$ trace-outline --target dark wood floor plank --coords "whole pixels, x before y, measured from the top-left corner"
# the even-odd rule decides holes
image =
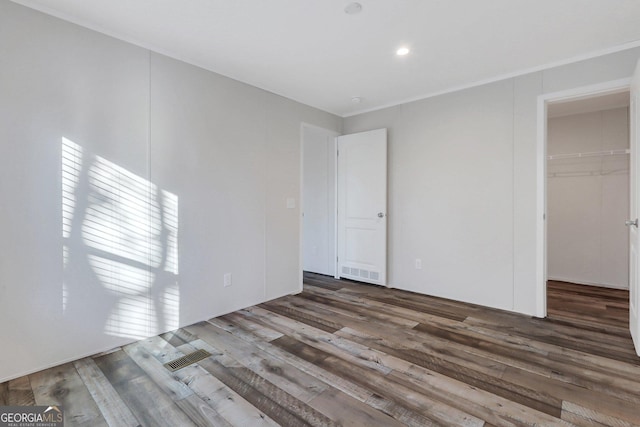
[[[292,396],[258,375],[249,369],[223,355],[217,355],[199,362],[200,365],[244,398],[269,416],[282,426],[309,426],[320,425],[333,426],[338,425],[321,413],[315,410],[303,402]],[[194,348],[203,349],[216,354],[216,349],[204,341],[199,339],[190,343]]]
[[[362,365],[375,370],[384,375],[390,372],[391,369],[382,363],[379,352],[367,348],[361,345],[296,321],[258,307],[252,307],[239,312],[246,313],[257,321],[273,328],[302,342],[329,353],[351,361],[355,364]]]
[[[307,403],[322,392],[328,389],[328,385],[312,376],[282,361],[272,359],[267,353],[221,329],[210,323],[203,322],[189,327],[189,330],[214,347],[232,358],[262,377],[303,402]]]
[[[236,328],[235,325],[251,324],[251,320],[237,314],[234,314],[234,325],[228,325],[228,322],[218,322],[217,325],[223,329],[227,325],[227,330],[245,341],[253,343],[256,347],[266,352],[272,357],[290,364],[322,381],[323,381],[359,401],[364,402],[371,398],[372,393],[350,382],[319,367],[317,362],[329,356],[330,354],[316,349],[285,335],[283,335],[279,338],[270,342],[264,342],[256,339],[256,336],[242,328]],[[216,318],[209,321],[217,320]]]
[[[431,396],[435,399],[457,408],[480,419],[488,421],[493,425],[505,426],[520,425],[532,425],[538,422],[544,422],[548,425],[558,425],[558,420],[530,406],[525,406],[513,400],[502,398],[495,394],[468,385],[450,377],[440,376],[437,382],[439,387],[436,394],[430,387],[435,381],[424,381],[423,378],[433,378],[436,374],[426,368],[421,380],[417,380],[415,376],[400,372],[393,371],[388,377],[423,395]]]
[[[339,294],[345,293],[369,297],[384,298],[396,301],[399,303],[406,302],[412,303],[423,308],[421,311],[429,312],[430,309],[440,311],[444,314],[448,313],[454,318],[458,318],[484,311],[483,307],[476,305],[426,295],[413,292],[376,286],[365,288],[361,287],[345,288],[335,292]]]
[[[575,367],[571,364],[552,360],[531,353],[528,357],[530,364],[525,366],[531,369],[545,366],[550,369],[550,376],[556,379],[596,391],[615,395],[634,402],[640,402],[640,382],[634,381],[622,376],[613,376],[611,372],[605,373],[600,370],[593,370],[583,366]],[[427,332],[451,342],[461,344],[472,342],[471,346],[478,346],[482,345],[469,340],[477,339],[477,337],[470,337],[463,334],[448,333],[441,334],[436,327],[429,325],[419,325],[416,329]],[[498,342],[490,346],[485,344],[485,348],[495,351],[506,353],[506,349],[501,347]],[[546,373],[537,371],[546,376]]]
[[[547,426],[564,424],[554,417],[514,401],[480,389],[430,370],[409,363],[404,369],[396,369],[389,375],[420,393],[431,396],[439,400],[461,409],[481,419],[485,420],[486,424],[498,426],[531,425],[542,423]]]
[[[65,425],[74,426],[86,426],[107,427],[108,425],[86,386],[76,370],[73,363],[69,363],[33,374],[29,376],[35,399],[36,405],[55,406],[62,406],[64,411]]]
[[[182,426],[195,426],[191,420],[169,396],[159,388],[134,361],[129,357],[125,351],[121,350],[94,359],[96,363],[114,387],[122,399],[142,425],[165,427]]]
[[[633,420],[637,423],[640,422],[640,413],[636,410],[637,404],[619,399],[611,395],[595,392],[576,385],[556,381],[551,378],[546,378],[520,370],[513,369],[509,369],[503,374],[503,379],[524,384],[528,384],[532,387],[536,387],[541,393],[547,393],[555,395],[563,401],[563,415],[567,409],[566,403],[571,403],[586,408],[590,408],[596,413],[613,418],[617,418],[623,420]]]
[[[8,382],[3,382],[5,383],[0,383],[0,406],[7,406],[8,404]]]
[[[179,378],[164,367],[164,363],[184,355],[178,351],[166,341],[160,337],[154,337],[122,347],[129,356],[154,382],[160,389],[164,391],[187,416],[198,426],[231,426],[214,408],[210,407],[185,384]]]
[[[373,391],[377,396],[384,396],[384,390],[392,389],[406,391],[401,385],[389,383],[385,385],[379,383],[376,375],[361,376],[352,374],[355,370],[361,373],[374,372],[385,374],[391,372],[391,368],[384,364],[385,355],[361,345],[307,326],[303,326],[294,320],[285,318],[277,314],[256,307],[246,311],[256,316],[267,324],[279,329],[282,333],[287,333],[308,345],[325,351],[332,355],[318,363],[321,367]],[[422,396],[422,398],[411,402],[410,409],[418,413],[430,408],[430,413],[427,418],[433,415],[436,419],[431,418],[431,422],[439,423],[438,417],[447,413],[450,418],[456,417],[457,422],[474,424],[477,420],[473,417],[456,409]],[[345,368],[335,372],[337,366],[344,366],[348,363],[351,370]],[[373,382],[362,383],[368,378]],[[413,417],[406,420],[413,422]]]
[[[564,282],[551,281],[547,283],[548,305],[548,314],[550,318],[556,318],[566,320],[578,320],[582,322],[598,326],[604,324],[625,329],[628,329],[629,292],[626,290],[574,284]]]
[[[379,310],[374,307],[371,300],[367,301],[364,300],[358,301],[356,297],[345,296],[335,297],[328,295],[320,295],[305,291],[298,296],[294,296],[284,301],[278,303],[285,304],[300,308],[308,308],[309,304],[313,306],[313,311],[317,313],[318,308],[328,314],[327,312],[337,313],[357,320],[371,322],[378,322],[390,325],[396,325],[400,327],[414,327],[419,321],[405,318],[390,310]],[[387,309],[394,306],[387,305]]]
[[[546,342],[546,340],[538,340],[522,331],[510,328],[505,328],[503,322],[495,323],[469,317],[465,321],[466,326],[471,330],[487,336],[489,340],[496,339],[511,347],[510,355],[514,358],[539,359],[537,355],[543,356],[548,360],[554,360],[561,363],[569,362],[576,366],[581,366],[592,369],[599,369],[603,372],[622,376],[637,375],[640,371],[640,366],[634,364],[611,359],[605,356],[596,355],[565,347],[560,343],[555,344]],[[534,328],[540,330],[545,328],[545,324],[535,324]]]
[[[25,376],[12,380],[7,383],[7,405],[14,406],[29,406],[37,404],[36,403],[29,376]]]
[[[199,406],[206,418],[214,420],[216,425],[224,426],[229,424],[235,426],[274,426],[278,424],[256,408],[196,363],[171,373],[177,379],[192,390],[207,406]],[[161,362],[165,363],[194,350],[190,344],[184,343],[178,347],[174,347],[166,340],[164,346],[161,341],[147,348],[152,355]],[[171,336],[162,335],[162,339],[171,338]],[[191,342],[199,338],[192,336]]]
[[[351,333],[347,331],[342,331],[341,336],[347,336],[354,341],[422,367],[494,394],[514,401],[554,416],[559,417],[561,412],[561,401],[557,398],[539,393],[533,388],[528,388],[518,384],[504,381],[500,378],[505,368],[496,363],[496,370],[491,369],[491,364],[483,365],[474,363],[473,359],[465,360],[453,358],[450,353],[448,358],[443,354],[426,350],[419,350],[411,348],[401,348],[400,343],[371,336],[360,333]]]
[[[344,326],[330,320],[324,319],[293,307],[282,305],[275,303],[267,303],[259,305],[259,306],[280,314],[287,317],[298,321],[327,332],[332,333],[342,328]]]
[[[451,342],[437,336],[431,336],[427,337],[422,333],[410,328],[404,330],[380,324],[374,324],[363,322],[350,322],[349,326],[337,331],[335,335],[347,338],[351,341],[357,342],[364,337],[366,341],[363,345],[374,349],[376,344],[386,343],[386,348],[397,350],[396,355],[404,352],[408,353],[416,350],[423,352],[430,357],[446,359],[457,365],[471,367],[486,374],[498,377],[503,371],[505,367],[494,358],[487,358],[488,353],[480,349],[468,346],[452,344]]]
[[[596,402],[595,407],[588,407],[566,400],[563,404],[562,419],[580,425],[618,426],[638,426],[640,422],[640,417],[635,409],[631,414],[627,408],[625,412],[619,411],[613,413],[609,413],[596,408],[604,406]]]
[[[446,425],[469,426],[482,426],[484,422],[454,406],[450,406],[428,396],[414,391],[400,382],[393,381],[390,376],[381,376],[376,371],[364,366],[356,366],[336,356],[331,356],[321,362],[320,366],[364,387],[371,389],[374,393],[372,399],[383,399],[394,405],[385,407],[387,411],[391,411],[391,415],[398,418],[401,422],[411,425]]]
[[[92,358],[84,358],[73,363],[78,373],[98,407],[108,425],[112,426],[133,427],[141,426],[138,421],[120,397],[109,381],[95,363]]]
[[[338,312],[334,307],[344,307],[344,311],[350,311],[362,317],[360,320],[364,320],[377,324],[392,325],[396,325],[403,329],[405,327],[412,328],[419,323],[436,323],[452,326],[460,324],[461,320],[454,320],[444,317],[393,305],[368,298],[366,294],[360,293],[357,294],[329,292],[320,288],[310,289],[307,287],[297,298],[304,298],[308,301],[320,305],[324,308],[331,311]],[[395,318],[395,321],[387,321],[389,317]]]
[[[284,360],[276,360],[266,351],[257,349],[249,344],[256,342],[252,340],[247,342],[221,328],[217,328],[215,323],[200,324],[190,327],[190,331],[241,363],[285,391],[295,396],[299,399],[322,412],[327,413],[332,420],[340,423],[347,414],[352,413],[351,419],[360,419],[377,420],[385,423],[373,425],[395,425],[393,419],[365,405],[352,404],[350,408],[343,405],[345,399],[349,401],[354,399],[309,373],[296,369]],[[342,406],[335,405],[337,411],[325,411],[332,406],[326,404],[327,396],[343,396]],[[316,404],[320,404],[320,408],[316,408]],[[324,398],[318,398],[321,394]],[[283,336],[279,340],[287,337]]]
[[[446,307],[439,307],[434,304],[424,304],[424,303],[406,298],[395,298],[386,296],[372,295],[368,295],[367,298],[392,305],[430,314],[458,321],[462,321],[467,317],[466,315]]]
[[[326,414],[332,419],[342,426],[351,426],[355,427],[366,426],[371,426],[400,427],[404,425],[390,416],[334,388],[330,388],[314,398],[308,403],[321,412]]]
[[[160,362],[151,355],[147,347],[158,339],[154,337],[147,340],[139,341],[123,347],[123,351],[127,354],[132,361],[138,365],[148,378],[152,380],[160,389],[174,401],[178,401],[192,395],[193,391],[184,384],[173,377],[170,371],[165,368]]]
[[[333,291],[337,291],[344,288],[350,284],[350,282],[346,280],[338,281],[335,280],[331,277],[312,273],[304,272],[304,283],[310,285],[318,285]]]
[[[351,375],[344,377],[345,371],[341,370],[337,372],[332,368],[332,364],[325,364],[320,362],[321,358],[313,357],[309,360],[314,360],[314,365],[320,366],[332,376],[343,379],[338,385],[343,387],[346,379],[348,383],[355,384],[355,387],[346,387],[346,389],[351,391],[355,388],[357,394],[362,395],[362,390],[366,390],[368,396],[366,403],[373,407],[382,411],[394,417],[406,425],[416,426],[433,425],[433,421],[423,415],[396,402],[374,392],[368,387],[363,385],[357,381],[352,381]],[[376,363],[365,357],[364,359],[360,360],[361,364],[375,372],[381,369],[385,372],[389,372],[389,369],[383,369]],[[262,318],[265,324],[277,328],[278,322],[272,324],[265,319],[278,316],[258,308],[255,309],[267,318]],[[262,317],[251,312],[241,312],[250,318],[256,321]],[[317,350],[314,346],[313,350],[302,352],[296,355],[303,357],[312,353]],[[330,351],[326,352],[327,358],[332,358],[332,345],[323,346]],[[343,357],[347,357],[353,360],[357,360],[358,356],[352,356],[346,352],[341,352]],[[322,341],[311,338],[312,342],[319,343]],[[279,319],[284,321],[281,326],[289,322],[285,319]],[[317,333],[324,333],[320,330],[316,330]],[[289,320],[294,323],[297,321]]]
[[[251,322],[239,324],[236,321],[243,318],[235,313],[231,313],[218,318],[210,319],[210,321],[215,323],[220,327],[224,327],[219,322],[226,322],[228,327],[226,330],[230,332],[238,328],[244,330],[240,332],[242,336],[247,337],[251,336],[251,341],[270,342],[283,336],[283,334],[260,324]]]
[[[599,343],[594,341],[594,338],[583,338],[575,334],[581,334],[580,329],[566,332],[566,325],[556,325],[534,319],[520,326],[515,322],[507,323],[503,320],[486,322],[488,320],[467,318],[467,323],[486,327],[503,333],[510,334],[532,340],[600,356],[628,363],[640,365],[640,361],[635,353],[630,338],[622,344],[618,337],[616,342],[610,341],[605,338]]]

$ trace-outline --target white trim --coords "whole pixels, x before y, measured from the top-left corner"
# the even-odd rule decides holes
[[[102,350],[86,352],[81,354],[80,356],[73,356],[61,359],[58,361],[41,365],[35,368],[30,368],[4,378],[0,378],[0,384],[6,382],[23,377],[52,368],[60,366],[64,364],[70,363],[89,357],[105,353],[108,353],[119,350],[120,348],[140,340],[134,339],[127,339],[122,341],[122,344],[113,346],[109,348],[101,347]]]
[[[537,103],[537,135],[536,158],[536,269],[536,302],[535,317],[545,318],[547,314],[546,277],[546,225],[545,216],[546,208],[545,204],[546,200],[546,138],[547,108],[546,101],[539,95]]]
[[[310,127],[314,126],[301,121],[300,128],[300,155],[299,162],[300,166],[299,173],[299,212],[298,216],[299,226],[299,246],[298,250],[299,262],[299,289],[302,293],[304,284],[304,143],[305,127]]]
[[[589,98],[596,96],[621,92],[629,89],[631,81],[631,77],[585,86],[539,95],[538,99],[542,99],[547,102],[572,101]]]
[[[337,137],[341,133],[338,131],[322,127],[305,122],[301,122],[300,133],[300,212],[299,218],[300,222],[299,257],[300,285],[300,292],[303,288],[304,254],[304,217],[303,219],[304,211],[304,147],[304,130],[305,128],[318,130],[328,134],[336,135],[334,138],[334,149],[333,153],[335,190],[334,195],[334,231],[335,235],[333,260],[334,264],[334,278],[339,279],[337,268],[338,264],[336,259],[337,255]]]
[[[544,318],[547,314],[546,276],[547,272],[546,245],[547,238],[545,217],[546,213],[547,182],[546,171],[547,158],[546,154],[547,142],[547,104],[553,102],[583,99],[622,91],[630,89],[631,78],[625,78],[592,85],[579,87],[561,91],[539,95],[537,99],[537,125],[536,160],[536,293],[536,305],[535,316]]]
[[[338,137],[340,134],[334,138],[334,205],[335,206],[334,213],[334,246],[335,262],[334,279],[340,279],[340,275],[338,257]]]
[[[576,280],[569,278],[565,278],[554,276],[548,276],[546,280],[552,281],[565,282],[565,283],[581,285],[588,286],[603,287],[612,289],[627,290],[629,289],[628,286],[614,284],[590,282],[581,280]]]
[[[393,107],[434,97],[476,87],[520,76],[550,69],[615,53],[640,47],[640,40],[630,42],[595,51],[542,65],[503,74],[469,83],[456,86],[443,90],[404,99],[400,101],[394,101],[383,105],[360,110],[342,115],[341,117],[345,118]]]

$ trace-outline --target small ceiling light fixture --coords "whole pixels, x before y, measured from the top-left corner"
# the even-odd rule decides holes
[[[361,4],[356,2],[352,2],[347,5],[344,10],[346,14],[352,15],[360,13],[362,10],[362,6]]]
[[[410,51],[411,50],[407,47],[400,47],[396,52],[397,55],[400,56],[406,56]]]
[[[354,97],[351,99],[352,103],[356,104],[360,104],[362,102],[362,98],[360,97]]]

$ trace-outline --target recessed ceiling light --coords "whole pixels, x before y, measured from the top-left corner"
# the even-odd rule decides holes
[[[347,14],[351,15],[359,13],[362,11],[362,6],[361,4],[356,2],[352,2],[347,5],[344,10]]]
[[[399,56],[403,56],[407,55],[410,51],[410,49],[406,47],[400,47],[396,52],[397,55]]]
[[[360,104],[362,102],[362,98],[360,97],[354,97],[351,99],[352,103],[356,104]]]

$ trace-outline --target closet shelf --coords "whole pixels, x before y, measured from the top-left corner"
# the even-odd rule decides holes
[[[603,171],[571,171],[551,172],[547,173],[547,178],[560,178],[564,177],[566,178],[573,177],[596,176],[621,175],[628,174],[630,169],[622,169]]]
[[[564,154],[549,155],[547,160],[566,159],[574,158],[591,157],[607,156],[620,155],[625,155],[630,153],[630,149],[618,149],[616,150],[609,150],[593,152],[574,153]]]

